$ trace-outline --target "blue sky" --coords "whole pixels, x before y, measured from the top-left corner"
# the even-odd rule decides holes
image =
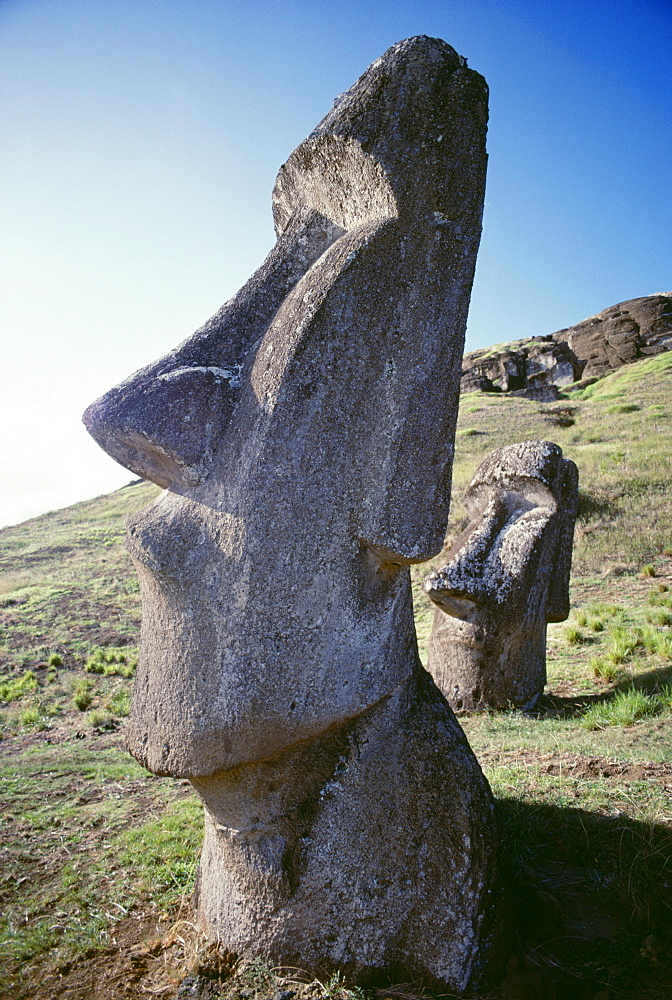
[[[0,0],[0,250],[2,357],[0,391],[1,525],[121,486],[132,477],[90,442],[79,423],[81,411],[95,396],[185,338],[246,280],[273,244],[270,195],[277,168],[368,64],[394,42],[417,33],[443,37],[486,77],[490,87],[489,171],[483,234],[469,319],[467,349],[562,328],[619,301],[672,288],[672,198],[670,192],[672,122],[672,0],[246,0]]]

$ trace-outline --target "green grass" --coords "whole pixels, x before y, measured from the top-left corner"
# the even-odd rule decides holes
[[[583,644],[588,641],[585,635],[580,628],[572,625],[566,628],[565,633],[565,638],[568,644],[573,645],[578,645]]]
[[[40,669],[54,653],[61,657],[65,666],[71,669],[103,648],[127,649],[137,644],[140,616],[138,584],[124,545],[126,517],[146,504],[159,493],[158,488],[150,484],[136,483],[105,497],[97,498],[0,531],[0,589],[3,620],[0,642],[0,674],[21,668]]]
[[[128,654],[124,649],[104,648],[99,648],[87,659],[84,668],[87,673],[102,674],[108,676],[120,676],[129,678],[134,676],[137,665],[137,656]]]
[[[14,677],[0,683],[0,702],[10,702],[22,698],[23,696],[32,692],[37,688],[37,680],[34,672],[29,670],[22,673],[20,676]]]
[[[75,683],[73,694],[73,703],[78,710],[83,711],[89,708],[93,701],[93,685],[87,679],[81,678]]]
[[[636,412],[640,408],[638,404],[626,403],[615,404],[606,408],[606,413],[629,413]]]
[[[21,978],[29,983],[33,964],[47,953],[56,964],[74,960],[88,950],[109,947],[114,924],[141,901],[155,912],[173,908],[191,889],[202,826],[200,805],[193,794],[185,796],[181,783],[152,778],[120,749],[82,750],[40,746],[0,765],[0,786],[3,802],[12,804],[2,814],[3,886],[21,884],[20,894],[12,895],[5,890],[0,930],[0,991],[16,968],[22,965]],[[145,805],[139,810],[136,797],[141,788]]]
[[[534,438],[555,440],[580,469],[580,497],[572,580],[572,616],[548,629],[548,690],[532,713],[508,712],[467,716],[460,721],[492,785],[510,866],[520,968],[533,966],[543,985],[523,988],[512,979],[500,995],[592,999],[605,990],[614,997],[663,998],[670,956],[644,941],[672,940],[672,926],[662,887],[672,884],[669,787],[672,780],[672,537],[670,401],[672,353],[633,364],[554,404],[476,392],[463,397],[456,444],[450,540],[467,524],[460,497],[482,458],[496,446]],[[0,827],[1,871],[0,995],[25,1000],[44,973],[114,946],[117,928],[164,915],[168,926],[181,914],[181,936],[189,935],[189,900],[202,832],[201,808],[187,783],[149,776],[121,749],[136,663],[140,616],[138,585],[124,546],[124,519],[157,495],[156,487],[137,483],[118,492],[0,531]],[[268,1000],[289,984],[273,971],[242,967],[223,992],[226,997]],[[424,660],[434,609],[422,591],[422,581],[442,557],[412,569],[419,649]],[[363,998],[363,992],[330,973],[306,984],[296,997]],[[153,979],[133,981],[137,994],[174,995],[156,969],[170,966],[174,951],[160,943]],[[190,966],[183,954],[176,966],[183,976]]]
[[[620,691],[610,700],[592,706],[583,714],[582,724],[591,729],[601,729],[608,725],[632,726],[639,720],[662,711],[668,707],[669,700],[656,695],[648,695],[634,687],[624,691]]]

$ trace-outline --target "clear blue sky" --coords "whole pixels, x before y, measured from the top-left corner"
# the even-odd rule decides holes
[[[489,171],[483,234],[468,328],[468,349],[562,328],[619,301],[672,288],[672,0],[152,0],[0,0],[0,195],[2,364],[0,370],[2,525],[115,488],[132,478],[89,441],[78,420],[92,398],[188,336],[244,282],[273,244],[270,197],[276,170],[346,88],[392,43],[417,33],[442,37],[457,49],[490,84]]]

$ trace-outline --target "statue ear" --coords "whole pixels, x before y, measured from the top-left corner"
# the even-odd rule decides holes
[[[368,465],[359,526],[362,540],[386,561],[408,563],[425,561],[438,553],[443,546],[449,513],[455,428],[459,395],[459,365],[453,365],[447,360],[432,371],[419,365],[414,377],[403,376],[401,390],[393,401],[384,399],[375,420],[380,429],[376,445],[387,445],[389,452]],[[455,347],[462,344],[458,334]]]
[[[571,460],[562,460],[560,469],[557,505],[559,522],[556,539],[554,564],[547,601],[547,622],[560,622],[566,620],[570,612],[569,591],[569,582],[572,554],[574,529],[578,504],[578,469]]]

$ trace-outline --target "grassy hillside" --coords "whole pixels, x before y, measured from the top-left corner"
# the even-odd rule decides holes
[[[572,579],[572,614],[569,622],[549,627],[549,690],[534,714],[508,712],[467,717],[461,720],[494,789],[511,870],[517,937],[504,982],[492,996],[514,998],[663,998],[672,995],[672,464],[672,353],[634,364],[552,404],[477,392],[463,397],[458,429],[450,537],[465,523],[460,497],[483,455],[499,445],[535,438],[554,440],[579,467],[581,490]],[[148,776],[121,748],[136,660],[140,609],[137,583],[123,546],[124,518],[158,494],[156,487],[138,482],[112,494],[0,531],[0,713],[1,853],[0,997],[22,998],[171,995],[190,969],[201,985],[217,971],[218,955],[201,940],[190,921],[189,899],[201,834],[200,806],[187,783]],[[339,981],[300,984],[253,965],[219,985],[226,995],[265,998],[289,991],[298,996],[345,997],[353,992]],[[425,646],[432,611],[419,588],[428,566],[413,569],[420,648]],[[220,980],[209,979],[212,997]]]

